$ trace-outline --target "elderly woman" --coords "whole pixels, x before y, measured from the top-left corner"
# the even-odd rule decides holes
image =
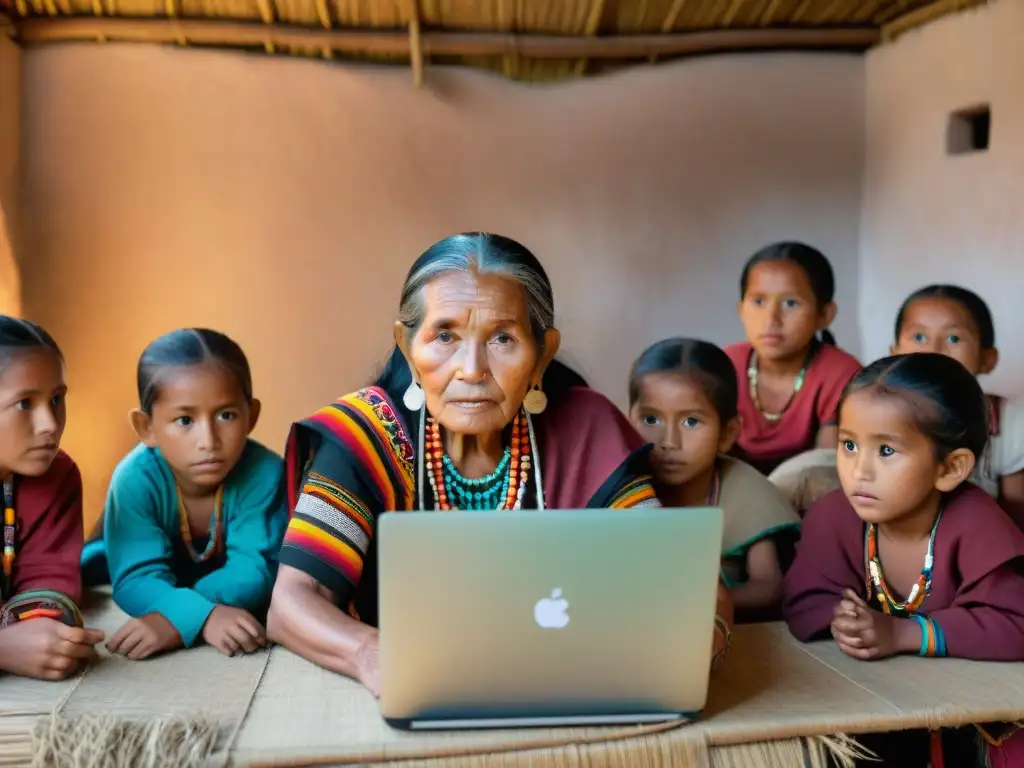
[[[449,237],[430,247],[413,265],[405,283],[394,329],[396,348],[375,385],[342,398],[292,427],[285,458],[292,516],[280,555],[280,567],[268,620],[268,636],[298,654],[329,669],[354,677],[376,695],[379,691],[375,531],[377,515],[400,510],[502,510],[560,508],[657,506],[643,442],[615,407],[554,358],[559,348],[550,281],[534,255],[510,238],[474,232]],[[716,649],[725,652],[731,610],[720,603]]]

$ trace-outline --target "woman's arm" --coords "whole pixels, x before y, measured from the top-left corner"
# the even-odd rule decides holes
[[[379,646],[378,630],[356,620],[337,607],[334,594],[308,574],[287,565],[281,565],[271,599],[267,625],[268,637],[300,656],[330,670],[344,674],[358,680],[376,696],[379,692],[378,652]]]
[[[743,610],[769,608],[777,605],[781,602],[783,581],[783,575],[774,541],[768,537],[757,542],[748,550],[746,558],[747,581],[734,587],[729,593],[736,609]]]

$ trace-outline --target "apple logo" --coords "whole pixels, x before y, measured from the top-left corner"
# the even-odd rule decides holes
[[[568,608],[568,601],[562,597],[562,591],[559,587],[551,591],[550,597],[543,598],[537,602],[534,608],[534,616],[536,624],[542,629],[561,629],[568,625],[570,618],[567,612]]]

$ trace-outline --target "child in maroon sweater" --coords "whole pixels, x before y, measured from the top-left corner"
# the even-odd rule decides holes
[[[2,569],[0,573],[0,672],[53,680],[73,674],[103,638],[100,631],[82,628],[77,605],[81,591],[79,563],[83,540],[81,476],[76,464],[58,448],[66,422],[64,364],[58,345],[43,329],[27,321],[0,315],[0,474],[4,499]]]

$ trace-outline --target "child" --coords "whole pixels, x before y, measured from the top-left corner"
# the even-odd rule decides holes
[[[781,598],[783,575],[776,543],[779,538],[796,533],[799,518],[766,478],[744,462],[722,455],[729,451],[739,431],[736,375],[727,354],[711,343],[689,339],[667,339],[647,348],[633,365],[629,385],[630,417],[640,434],[655,446],[651,454],[658,498],[666,507],[721,506],[725,513],[723,548],[723,576],[738,614],[746,618],[759,611],[776,608]]]
[[[93,653],[93,646],[103,640],[103,632],[82,628],[77,604],[82,593],[77,562],[82,548],[82,483],[76,463],[58,448],[66,424],[64,362],[57,344],[41,327],[27,321],[0,314],[0,470],[4,499],[2,570],[0,584],[0,671],[39,679],[58,680],[73,674]]]
[[[975,376],[993,372],[998,360],[993,321],[988,306],[977,294],[956,285],[930,285],[915,292],[905,300],[898,313],[895,325],[895,343],[892,348],[892,355],[926,351],[945,354],[959,361]],[[988,447],[976,463],[972,479],[1000,502],[1020,526],[1024,526],[1024,403],[1017,399],[1006,399],[989,394],[990,426]]]
[[[766,247],[752,256],[745,266],[740,280],[741,298],[738,309],[748,341],[728,346],[725,351],[733,362],[740,383],[739,404],[742,426],[734,453],[765,474],[790,457],[816,447],[836,448],[835,409],[842,389],[861,366],[855,358],[836,347],[833,335],[827,330],[836,314],[833,271],[826,257],[815,249],[798,242],[783,242]]]
[[[987,493],[967,482],[988,438],[988,406],[976,379],[959,363],[944,354],[924,353],[881,359],[861,371],[847,387],[839,407],[839,446],[837,466],[842,488],[821,499],[806,515],[796,559],[785,580],[783,612],[792,634],[803,642],[831,635],[842,652],[859,659],[878,659],[902,653],[983,660],[1024,661],[1024,536]]]
[[[261,405],[252,395],[251,373],[242,349],[224,334],[204,329],[181,329],[161,337],[148,346],[139,360],[137,379],[140,407],[131,413],[131,423],[142,442],[124,458],[112,476],[104,517],[104,536],[115,603],[132,617],[108,642],[109,650],[136,661],[180,646],[191,647],[200,637],[226,655],[254,651],[267,643],[262,620],[270,598],[276,567],[276,557],[288,518],[282,479],[282,459],[248,437],[257,422]]]

